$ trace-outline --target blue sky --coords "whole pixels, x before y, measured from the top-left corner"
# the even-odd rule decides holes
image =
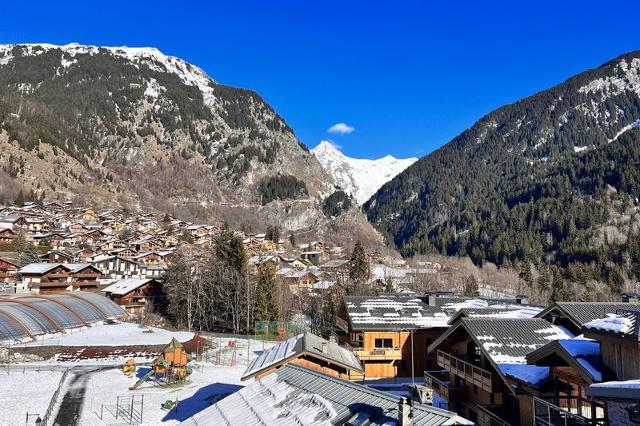
[[[575,1],[499,2],[345,1],[235,1],[224,4],[215,2],[143,2],[133,1],[81,2],[4,1],[0,15],[0,43],[39,42],[108,45],[153,46],[200,66],[221,83],[257,90],[287,120],[303,143],[313,147],[322,139],[332,139],[347,155],[372,158],[390,154],[397,156],[422,156],[441,146],[492,109],[553,85],[587,68],[595,67],[627,51],[640,49],[640,8],[636,1],[603,2]],[[349,134],[327,133],[327,129],[339,122],[355,129]]]

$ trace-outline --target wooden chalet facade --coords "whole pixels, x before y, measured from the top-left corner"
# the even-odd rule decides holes
[[[138,278],[128,278],[116,282],[101,290],[107,297],[119,305],[128,313],[132,315],[141,315],[155,310],[162,295],[160,283],[156,279]]]
[[[540,383],[529,383],[524,380],[519,380],[518,370],[523,366],[530,375],[532,367],[537,375],[540,367],[526,365],[526,354],[556,339],[569,337],[563,330],[542,319],[536,318],[462,318],[429,347],[429,352],[437,354],[437,363],[439,370],[425,372],[425,385],[434,392],[434,401],[443,401],[439,408],[445,408],[456,412],[481,426],[490,425],[533,425],[533,397],[539,394]],[[542,367],[544,375],[548,379],[548,369]]]
[[[17,233],[10,228],[3,228],[5,229],[0,229],[0,245],[11,244],[15,238]]]
[[[69,291],[98,291],[98,279],[101,278],[101,271],[89,264],[34,263],[34,264],[27,265],[18,271],[22,278],[22,282],[25,287],[32,292],[38,294],[46,294],[63,293]]]
[[[435,356],[429,355],[426,349],[447,329],[447,317],[436,308],[430,308],[420,300],[413,297],[405,297],[397,295],[366,296],[345,296],[338,310],[336,321],[336,332],[339,342],[348,345],[364,364],[364,378],[376,378],[409,377],[413,374],[419,375],[435,363]],[[363,377],[356,375],[351,379],[358,379]]]

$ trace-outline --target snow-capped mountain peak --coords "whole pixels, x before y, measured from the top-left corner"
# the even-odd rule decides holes
[[[398,159],[390,155],[375,160],[350,158],[344,154],[333,144],[329,141],[322,141],[312,151],[325,169],[334,179],[335,183],[346,192],[354,197],[358,203],[363,204],[383,185],[415,162],[417,158]]]

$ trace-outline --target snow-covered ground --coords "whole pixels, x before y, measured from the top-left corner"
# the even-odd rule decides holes
[[[103,324],[76,330],[67,334],[56,336],[22,344],[16,346],[121,346],[144,345],[155,345],[168,344],[173,337],[182,342],[190,340],[194,335],[194,333],[188,332],[176,332],[158,328],[152,327],[141,326],[137,324],[125,323],[116,323],[114,324]]]
[[[57,388],[63,373],[60,371],[46,371],[36,372],[32,371],[18,372],[8,372],[0,370],[0,393],[3,397],[3,403],[0,404],[0,425],[5,426],[11,426],[25,424],[26,412],[43,415],[46,411],[53,394]],[[30,417],[30,422],[34,422],[38,416]]]
[[[141,425],[172,425],[177,424],[212,404],[220,398],[238,390],[245,385],[239,380],[246,367],[243,366],[229,367],[220,367],[209,364],[204,364],[194,370],[190,378],[191,383],[177,389],[156,387],[150,384],[146,384],[133,392],[127,389],[137,381],[137,377],[127,377],[118,369],[106,370],[90,374],[85,382],[84,402],[79,415],[79,425],[104,425],[118,423],[113,415],[118,396],[128,401],[134,395],[134,401],[144,401]],[[179,402],[177,412],[164,410],[160,405],[168,400],[174,400],[177,398]],[[138,373],[138,377],[148,371],[148,367],[140,367]],[[99,418],[102,411],[102,419]],[[138,406],[134,404],[137,410]]]

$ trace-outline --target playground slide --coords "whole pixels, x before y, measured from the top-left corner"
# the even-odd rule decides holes
[[[130,387],[129,386],[129,390],[134,390],[145,382],[153,373],[153,369],[149,369],[151,370],[145,374],[140,380]]]

